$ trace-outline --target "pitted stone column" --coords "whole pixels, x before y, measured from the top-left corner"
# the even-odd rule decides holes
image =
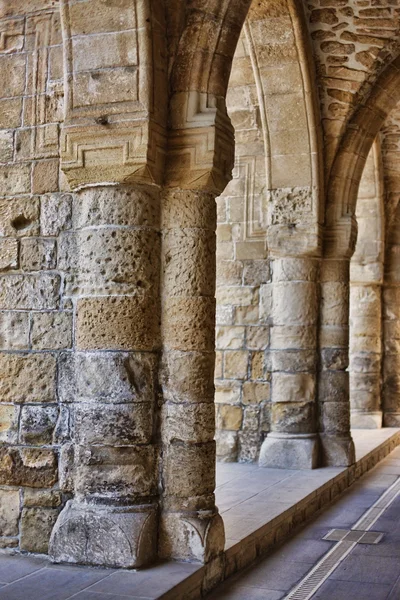
[[[381,325],[382,317],[381,296],[382,288],[381,284],[361,284],[351,283],[350,288],[350,388],[351,412],[351,425],[354,428],[373,429],[382,427],[381,392],[381,345],[382,329]]]
[[[318,390],[319,395],[320,435],[322,450],[322,458],[324,465],[335,466],[345,466],[353,464],[355,460],[354,444],[351,437],[350,428],[349,377],[347,370],[348,364],[349,324],[349,259],[333,259],[325,258],[321,264],[321,275],[320,350],[320,369]]]
[[[162,425],[163,467],[163,509],[161,519],[160,553],[164,557],[207,562],[224,549],[224,530],[222,520],[215,505],[214,382],[215,288],[216,212],[215,193],[174,189],[164,193],[162,212],[163,246],[162,299],[162,330],[163,354],[161,379],[163,392]]]
[[[288,258],[275,258],[272,269],[272,315],[270,365],[272,373],[272,386],[271,431],[263,443],[260,454],[259,465],[267,467],[292,468],[315,468],[318,463],[318,439],[316,421],[316,347],[318,312],[317,303],[317,286],[319,266],[319,260],[311,258]]]
[[[397,205],[396,213],[388,239],[386,254],[383,296],[383,342],[384,348],[382,401],[384,414],[383,419],[384,426],[395,427],[400,427],[400,226],[400,205]]]
[[[61,242],[60,255],[61,267],[70,273],[65,280],[66,296],[70,296],[75,310],[75,342],[73,351],[64,355],[59,371],[60,399],[72,429],[71,439],[62,446],[60,463],[61,486],[74,494],[61,513],[53,531],[50,546],[50,554],[54,560],[119,567],[139,567],[156,556],[157,520],[158,448],[155,435],[157,394],[156,382],[158,365],[160,309],[159,288],[160,267],[159,198],[157,188],[147,185],[88,188],[75,194],[73,209],[73,231],[64,234]]]

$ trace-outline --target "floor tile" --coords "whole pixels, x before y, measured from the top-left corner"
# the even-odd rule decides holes
[[[5,583],[10,583],[41,569],[47,565],[48,561],[41,559],[32,558],[32,557],[0,555],[0,582]]]
[[[152,598],[156,598],[161,594],[165,593],[191,574],[198,570],[199,565],[180,563],[165,563],[165,564],[135,572],[119,571],[102,580],[92,587],[91,591],[111,594],[122,595],[143,596]]]
[[[94,569],[85,569],[80,572],[75,569],[70,570],[50,569],[45,569],[41,570],[0,589],[0,600],[65,600],[74,594],[86,588],[105,576],[103,573],[99,573]]]
[[[84,591],[74,595],[66,600],[152,600],[151,598],[143,596],[127,596],[115,595],[114,593],[110,594],[99,593],[93,592],[89,590]]]
[[[400,573],[400,562],[399,557],[395,558],[390,556],[386,557],[372,556],[367,555],[365,556],[354,555],[350,554],[343,562],[332,574],[330,580],[350,581],[355,582],[385,584],[394,585]]]
[[[292,562],[285,560],[279,560],[279,557],[272,557],[260,562],[259,564],[242,573],[238,579],[236,584],[251,587],[263,588],[271,590],[284,591],[289,591],[297,582],[303,578],[313,565],[313,563],[301,562]]]
[[[392,586],[385,584],[376,584],[356,582],[349,582],[335,581],[327,580],[312,598],[312,600],[387,600],[389,594]]]
[[[252,587],[230,585],[222,589],[217,588],[211,596],[207,597],[207,600],[280,600],[285,596],[285,592]]]

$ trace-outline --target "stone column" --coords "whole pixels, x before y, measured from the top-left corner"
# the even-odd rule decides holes
[[[383,421],[384,426],[391,427],[400,427],[400,421],[400,205],[398,205],[387,242],[383,294],[383,340],[384,352],[382,373],[383,377],[382,395]]]
[[[372,429],[382,427],[381,392],[381,341],[382,331],[381,298],[382,286],[378,284],[365,284],[352,282],[350,286],[350,388],[351,414],[351,427],[355,428]]]
[[[274,258],[272,266],[272,318],[270,350],[270,368],[272,372],[271,395],[272,404],[271,413],[271,430],[262,445],[259,462],[260,466],[299,469],[314,468],[318,466],[318,439],[316,423],[316,347],[318,312],[317,305],[317,287],[319,267],[319,260],[307,257],[297,258]]]
[[[320,369],[318,386],[319,396],[320,437],[322,448],[322,461],[325,466],[345,466],[353,464],[355,460],[355,451],[350,432],[350,414],[348,360],[349,328],[349,270],[350,260],[346,258],[338,259],[326,258],[322,261],[321,268],[320,339]]]
[[[50,554],[54,560],[117,567],[139,567],[156,556],[157,516],[158,453],[155,432],[157,417],[156,381],[158,365],[160,310],[159,290],[160,262],[159,200],[157,187],[147,185],[86,188],[75,194],[73,209],[74,232],[64,234],[60,250],[60,267],[70,273],[66,278],[66,295],[70,296],[74,307],[75,335],[74,351],[64,355],[59,372],[59,392],[63,408],[72,424],[71,441],[62,445],[60,465],[61,486],[74,494],[61,513],[53,531],[50,546]]]
[[[162,379],[163,399],[162,420],[163,468],[163,504],[160,549],[162,557],[207,561],[224,549],[224,532],[222,520],[215,505],[215,468],[214,377],[215,293],[216,209],[215,194],[206,191],[175,190],[166,191],[163,199],[162,216],[163,239],[162,306],[162,330],[163,352]]]

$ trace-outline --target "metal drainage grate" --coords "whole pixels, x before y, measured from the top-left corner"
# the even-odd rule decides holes
[[[289,593],[284,600],[309,600],[358,543],[371,543],[376,544],[382,539],[383,534],[378,532],[368,531],[400,493],[400,477],[382,495],[378,500],[359,520],[350,530],[337,529],[331,531],[323,538],[338,542],[317,564]]]

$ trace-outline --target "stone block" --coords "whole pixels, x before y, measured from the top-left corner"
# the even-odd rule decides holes
[[[261,402],[270,401],[270,382],[245,382],[243,386],[243,400],[242,400],[244,404],[260,404]]]
[[[350,406],[348,403],[340,402],[325,402],[320,405],[320,417],[321,431],[327,434],[346,435],[350,430]]]
[[[248,306],[241,306],[233,307],[235,316],[234,321],[235,325],[259,325],[260,321],[260,314],[259,305],[252,305]]]
[[[56,364],[54,356],[50,354],[14,354],[0,353],[0,397],[2,402],[24,403],[51,402],[55,402],[55,386]]]
[[[72,216],[72,196],[69,194],[51,194],[42,197],[40,204],[40,220],[41,234],[44,236],[57,236],[64,230],[70,229]]]
[[[218,326],[216,329],[216,345],[217,349],[225,350],[227,349],[232,350],[242,348],[244,347],[245,333],[245,328],[241,326]]]
[[[217,428],[221,430],[227,430],[236,431],[240,429],[242,424],[243,412],[241,407],[233,405],[225,404],[217,404]]]
[[[315,378],[312,374],[306,373],[298,373],[292,374],[288,373],[276,372],[272,374],[272,402],[311,402],[315,400],[315,393],[316,389],[315,382]]]
[[[37,236],[39,233],[39,197],[21,198],[0,199],[0,235],[14,237],[20,237]]]
[[[141,567],[154,560],[156,553],[157,527],[158,521],[155,507],[151,505],[118,507],[107,506],[92,506],[69,501],[61,513],[53,530],[50,542],[49,554],[53,561],[106,566],[116,568],[128,568]]]
[[[52,442],[54,430],[57,422],[59,411],[58,407],[52,406],[24,406],[21,411],[20,427],[19,440],[21,444],[32,445],[50,445]]]
[[[75,466],[76,470],[74,474],[75,490],[77,497],[97,501],[101,499],[111,504],[117,489],[119,498],[134,503],[134,499],[155,495],[157,490],[157,471],[156,452],[153,446],[146,445],[111,447],[99,446],[75,446]]]
[[[317,354],[315,350],[280,350],[278,351],[271,351],[266,353],[266,367],[268,371],[274,372],[278,371],[289,372],[300,372],[304,371],[309,372],[315,372],[317,367]]]
[[[0,79],[2,82],[1,92],[0,93],[2,98],[9,98],[23,95],[25,86],[26,55],[17,53],[8,55],[4,53],[0,58]]]
[[[273,308],[272,315],[274,325],[287,325],[308,326],[316,324],[318,317],[316,287],[315,283],[307,282],[281,282],[273,284]]]
[[[5,163],[12,162],[13,158],[13,130],[2,130],[0,133],[0,163]]]
[[[252,260],[244,265],[243,276],[243,281],[244,285],[256,286],[267,283],[270,279],[270,265],[268,260]]]
[[[257,325],[259,326],[251,326],[247,327],[246,332],[246,348],[253,350],[263,350],[268,347],[270,339],[270,328],[266,326]]]
[[[214,402],[214,379],[213,375],[214,367],[214,353],[210,352],[190,352],[171,351],[164,353],[160,371],[160,380],[165,400],[180,403]]]
[[[75,441],[79,444],[116,446],[117,445],[126,445],[150,443],[153,432],[153,404],[149,402],[141,402],[117,404],[86,403],[82,402],[74,406],[74,419]]]
[[[72,347],[72,313],[66,312],[41,312],[32,314],[31,338],[32,348],[41,350],[48,349],[52,349],[56,350],[68,348]]]
[[[159,286],[160,250],[160,238],[157,232],[147,229],[131,229],[106,227],[75,232],[64,233],[60,236],[58,267],[66,272],[66,291],[68,295],[75,294],[89,295],[146,293],[157,295]]]
[[[271,404],[271,419],[275,432],[295,434],[310,434],[315,432],[316,425],[315,420],[315,402],[291,402],[289,403],[279,402]]]
[[[218,403],[234,404],[240,401],[241,391],[241,384],[235,381],[236,380],[230,381],[221,380],[215,382],[215,402]]]
[[[21,537],[20,546],[21,550],[30,552],[46,554],[48,551],[49,542],[52,530],[56,522],[59,511],[58,509],[44,508],[24,508],[22,512],[21,521]]]
[[[14,127],[18,127],[21,123],[22,103],[22,98],[8,98],[0,100],[0,128]]]
[[[321,297],[323,319],[324,325],[338,326],[339,325],[347,325],[349,311],[349,287],[347,284],[338,282],[326,282],[321,285],[322,292]]]
[[[128,402],[153,402],[155,393],[155,380],[157,356],[149,353],[136,353],[132,354],[111,352],[101,353],[77,353],[62,353],[59,360],[58,369],[58,390],[60,401],[64,403],[87,401],[119,403]]]
[[[31,179],[30,174],[31,170],[30,165],[22,164],[16,165],[0,166],[0,185],[1,195],[7,196],[30,193],[31,191]]]
[[[182,498],[207,494],[212,494],[215,487],[215,442],[210,442],[203,444],[185,444],[171,442],[166,451],[164,457],[164,477],[166,494]]]
[[[208,442],[213,440],[215,431],[215,426],[214,409],[213,405],[208,402],[207,403],[181,404],[168,403],[163,409],[162,416],[165,432],[164,431],[165,443],[168,444],[172,440],[176,441],[200,443]]]
[[[223,286],[217,288],[216,297],[217,303],[223,305],[251,305],[254,301],[254,288],[250,287],[236,286]]]
[[[217,461],[222,462],[237,462],[238,444],[238,436],[237,431],[217,430],[215,435],[216,445],[216,451]]]
[[[349,395],[349,376],[348,372],[342,371],[321,371],[319,379],[319,396],[323,402],[339,402],[348,403]]]
[[[14,275],[3,275],[0,279],[0,309],[34,310],[53,309],[57,309],[59,302],[60,278],[58,275],[49,274],[25,275],[16,274]]]
[[[27,349],[29,344],[29,313],[25,312],[20,312],[2,311],[0,314],[0,349],[5,350],[18,350]]]
[[[281,325],[283,326],[274,325],[270,331],[270,335],[271,339],[270,344],[270,348],[274,350],[285,349],[313,349],[316,347],[317,335],[317,331],[315,326],[289,326]]]
[[[6,271],[18,268],[18,242],[16,239],[6,238],[4,239],[0,239],[0,271]]]
[[[87,298],[79,299],[77,305],[76,340],[77,348],[81,350],[111,349],[128,350],[145,350],[150,351],[158,348],[160,343],[159,322],[160,309],[158,299],[142,296],[124,297],[115,296],[111,297]],[[175,320],[171,314],[170,331],[179,337],[185,336],[185,328],[182,322],[183,318],[188,328],[193,332],[192,321],[193,314],[186,314],[186,319],[170,306],[170,312],[175,312]],[[211,324],[215,313],[211,310],[211,315],[207,315]],[[199,329],[203,319],[198,319],[199,333],[203,335],[203,330]],[[179,326],[175,321],[179,315],[181,319]],[[175,330],[179,327],[179,332]]]
[[[21,240],[21,250],[20,254],[21,268],[25,271],[38,271],[54,269],[56,266],[56,240],[40,238],[29,238]]]
[[[214,296],[216,274],[214,257],[216,249],[215,233],[210,231],[198,229],[184,229],[182,230],[171,230],[164,233],[163,240],[163,251],[162,258],[164,267],[162,279],[164,294],[194,296]]]
[[[39,507],[56,508],[61,506],[62,500],[62,496],[59,491],[51,490],[45,490],[30,488],[25,488],[23,495],[23,503],[24,507]]]
[[[270,433],[264,441],[261,448],[259,460],[259,466],[263,467],[287,469],[312,469],[318,467],[318,443],[317,436],[306,437],[274,433]]]
[[[224,377],[227,379],[243,379],[247,378],[248,371],[249,353],[246,351],[224,351]]]
[[[2,489],[0,492],[0,536],[17,536],[19,532],[18,528],[18,524],[20,513],[20,499],[18,490],[6,490]]]
[[[264,352],[252,352],[250,358],[250,376],[252,380],[264,379]]]
[[[18,441],[18,424],[20,411],[20,407],[11,405],[0,404],[0,442],[8,444],[16,444]]]
[[[214,351],[215,311],[215,302],[214,298],[203,297],[195,298],[173,297],[164,299],[163,339],[166,348],[175,350],[186,351]]]
[[[216,325],[232,325],[234,317],[234,307],[226,305],[216,305]]]
[[[32,181],[32,192],[35,194],[43,194],[51,192],[57,192],[59,188],[59,159],[51,159],[47,160],[38,161],[33,164]]]
[[[122,226],[151,227],[158,229],[160,225],[160,202],[157,190],[151,191],[143,189],[137,186],[127,186],[117,187],[91,188],[74,195],[73,200],[73,228],[78,229],[85,227],[98,227],[104,225]]]
[[[57,480],[57,459],[56,454],[53,450],[41,448],[5,447],[0,447],[0,484],[3,485],[32,487],[41,488],[52,487]]]

